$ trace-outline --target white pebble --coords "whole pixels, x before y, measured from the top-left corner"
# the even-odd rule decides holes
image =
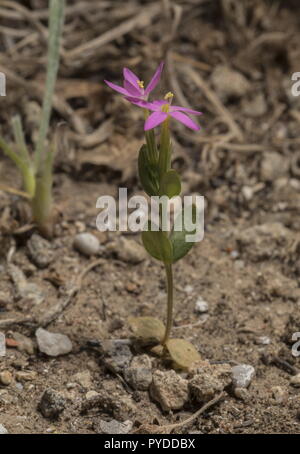
[[[208,303],[205,301],[200,297],[196,302],[195,307],[195,311],[198,313],[204,313],[208,311],[209,307]]]
[[[84,255],[89,256],[95,255],[99,252],[100,244],[100,243],[97,237],[92,234],[86,232],[84,233],[80,233],[75,236],[74,243],[74,248]]]

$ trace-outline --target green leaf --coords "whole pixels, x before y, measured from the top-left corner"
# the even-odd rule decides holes
[[[184,222],[185,218],[189,215],[190,211],[184,210],[178,215],[182,217],[182,230],[178,231],[173,230],[169,238],[172,244],[173,250],[173,262],[175,262],[183,257],[188,253],[195,243],[186,241],[186,235],[192,235],[196,233],[196,228],[192,231],[188,231],[185,229]],[[192,221],[195,222],[196,218],[196,208],[193,204],[192,213]],[[175,222],[176,225],[176,219]]]
[[[158,165],[157,161],[152,161],[150,152],[148,149],[147,145],[144,144],[141,148],[139,153],[138,162],[138,168],[140,181],[142,186],[146,193],[150,196],[159,195],[159,174]]]
[[[201,360],[201,356],[195,348],[191,343],[183,339],[169,339],[166,344],[169,353],[172,359],[176,364],[179,367],[183,369],[188,369],[196,362]]]
[[[155,258],[165,263],[172,263],[173,256],[172,249],[172,245],[169,239],[166,234],[161,231],[149,231],[151,230],[142,232],[142,240],[145,248],[150,255]]]
[[[151,343],[151,342],[158,343],[163,339],[165,331],[165,326],[160,320],[153,317],[147,316],[142,317],[129,317],[128,321],[134,333],[135,337],[144,341]]]
[[[175,170],[170,170],[164,174],[161,181],[160,188],[160,195],[166,195],[170,198],[174,197],[180,194],[181,190],[181,185],[180,178],[178,174]]]

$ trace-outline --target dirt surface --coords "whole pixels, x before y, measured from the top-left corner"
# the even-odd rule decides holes
[[[127,321],[129,316],[154,315],[165,320],[166,295],[162,265],[142,253],[139,234],[99,233],[95,228],[97,198],[102,195],[116,195],[119,187],[127,187],[130,195],[140,193],[136,169],[137,151],[142,142],[142,113],[103,85],[104,78],[120,84],[122,66],[133,68],[146,81],[161,59],[167,61],[163,87],[175,91],[176,102],[204,112],[201,118],[202,131],[197,135],[174,123],[175,166],[184,178],[184,194],[199,193],[206,197],[206,236],[175,268],[175,324],[172,335],[191,341],[211,368],[248,364],[256,369],[248,388],[238,393],[231,384],[226,384],[223,398],[191,423],[176,428],[175,433],[300,433],[300,388],[295,379],[300,370],[300,358],[292,355],[292,334],[300,331],[299,248],[300,165],[299,145],[300,99],[291,95],[291,74],[299,69],[299,4],[292,1],[201,1],[197,0],[155,1],[129,1],[125,3],[117,1],[68,2],[67,18],[57,93],[61,102],[54,108],[51,135],[63,119],[65,124],[59,129],[61,143],[55,166],[54,194],[57,219],[54,238],[41,246],[42,252],[30,253],[30,241],[41,241],[31,223],[25,199],[12,190],[22,188],[19,175],[11,163],[0,154],[0,328],[6,337],[6,355],[0,358],[0,378],[9,376],[9,384],[0,384],[0,423],[11,433],[110,433],[104,422],[128,422],[131,433],[143,425],[160,426],[185,420],[206,402],[190,394],[177,409],[165,410],[156,397],[151,382],[150,389],[136,390],[125,373],[131,360],[144,354],[150,359],[153,377],[160,371],[167,374],[172,369],[170,364],[140,346],[125,344],[125,363],[117,367],[108,360],[106,340],[130,339],[132,334]],[[0,99],[1,134],[10,142],[10,116],[18,111],[23,116],[29,146],[35,136],[41,107],[39,88],[43,87],[46,44],[43,35],[46,28],[46,0],[25,0],[19,3],[5,2],[0,22],[0,70],[7,75],[7,96]],[[72,352],[51,358],[38,349],[35,333],[38,327],[68,336],[72,343]],[[100,239],[100,251],[93,257],[86,257],[74,248],[74,237],[81,232],[90,232]],[[177,371],[174,379],[183,393],[193,378],[193,374]],[[208,311],[201,314],[195,310],[200,297],[208,303]],[[52,404],[43,410],[42,396],[49,389]]]

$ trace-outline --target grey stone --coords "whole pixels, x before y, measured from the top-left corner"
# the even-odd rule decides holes
[[[28,253],[29,257],[38,268],[45,268],[52,262],[54,257],[54,253],[52,249],[51,250],[51,245],[48,241],[37,234],[33,234],[27,243]]]
[[[227,385],[231,383],[231,370],[230,366],[226,364],[216,365],[211,365],[204,362],[202,366],[198,367],[193,371],[194,373],[193,377],[189,381],[189,391],[192,398],[199,402],[206,402],[210,400],[217,394],[221,392]]]
[[[153,379],[152,383],[150,387],[150,394],[153,399],[158,402],[164,411],[177,410],[182,408],[188,400],[188,381],[184,379],[178,374],[173,370],[162,372],[164,371],[156,370],[153,374]]]
[[[245,364],[243,364],[232,367],[231,372],[232,370],[232,378],[233,386],[236,388],[247,388],[250,384],[255,374],[255,370],[253,366]]]
[[[119,259],[125,262],[136,264],[140,263],[148,257],[146,252],[144,248],[138,243],[134,240],[123,237],[120,237],[119,241],[113,248],[113,252],[115,252]]]
[[[150,356],[144,355],[146,354],[134,357],[129,367],[124,370],[124,377],[128,384],[133,388],[137,390],[146,391],[149,387],[152,381],[152,364],[149,357]]]
[[[0,357],[4,357],[6,354],[6,348],[5,337],[4,333],[0,332]]]
[[[259,336],[256,340],[256,344],[261,345],[269,345],[271,343],[271,339],[267,336]]]
[[[72,350],[72,344],[68,336],[58,333],[53,333],[43,329],[44,328],[38,328],[36,331],[36,336],[39,350],[49,356],[54,357],[70,353]]]
[[[212,73],[211,77],[211,81],[217,93],[223,101],[225,101],[232,97],[240,98],[250,91],[251,86],[248,80],[240,73],[236,71],[225,65],[217,65]]]
[[[4,425],[0,424],[0,434],[7,434],[9,433],[7,429],[6,429]]]
[[[82,254],[88,257],[91,256],[96,255],[99,251],[100,247],[100,243],[97,237],[94,235],[90,233],[84,232],[85,233],[80,233],[75,236],[74,243],[74,248]]]
[[[128,434],[132,428],[133,424],[130,420],[124,421],[125,422],[120,422],[116,420],[107,421],[101,420],[100,423],[100,427],[103,433],[106,434]]]
[[[45,418],[53,419],[57,419],[64,409],[65,409],[66,403],[65,399],[59,393],[54,390],[49,388],[43,394],[40,402],[38,406],[38,409],[42,414]]]
[[[80,384],[82,387],[87,389],[91,387],[92,385],[92,381],[90,371],[86,370],[85,371],[79,372],[72,376],[71,379],[73,381],[76,383]]]
[[[125,368],[129,367],[132,357],[133,356],[129,346],[127,340],[106,340],[100,341],[100,348],[103,355],[103,361],[108,369],[115,373],[122,373]]]
[[[208,303],[205,301],[200,297],[196,302],[195,307],[195,312],[200,313],[204,313],[208,311],[209,307]]]

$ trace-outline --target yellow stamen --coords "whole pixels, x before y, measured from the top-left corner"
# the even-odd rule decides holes
[[[172,99],[174,96],[175,95],[171,92],[169,92],[165,95],[164,99],[166,100],[171,99],[172,101]]]
[[[142,81],[138,80],[137,82],[140,88],[144,89],[144,81]]]
[[[170,104],[168,103],[164,104],[163,103],[161,110],[162,112],[166,113],[170,112],[169,111]]]

